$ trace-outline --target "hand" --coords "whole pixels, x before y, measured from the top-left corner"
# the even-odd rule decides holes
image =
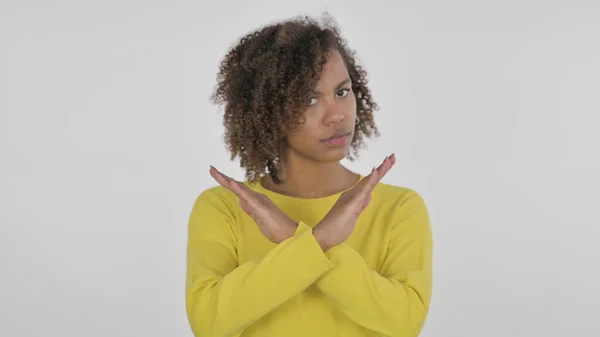
[[[242,183],[235,180],[221,173],[215,168],[211,166],[210,174],[218,183],[232,192],[239,198],[240,205],[244,212],[248,214],[255,222],[262,233],[271,241],[278,244],[290,237],[294,235],[298,225],[282,211],[265,195],[254,191]]]
[[[383,163],[378,167],[373,169],[369,175],[363,178],[361,182],[348,191],[342,193],[327,215],[313,229],[313,233],[315,237],[324,251],[343,242],[349,237],[353,230],[359,216],[368,205],[371,199],[371,193],[374,188],[395,163],[395,155],[393,154],[384,159]]]

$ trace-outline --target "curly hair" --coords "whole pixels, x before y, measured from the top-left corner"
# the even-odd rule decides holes
[[[307,107],[311,93],[321,76],[328,52],[335,49],[340,53],[348,70],[357,104],[357,122],[347,159],[354,160],[358,155],[359,149],[363,148],[365,138],[380,135],[373,119],[373,112],[378,109],[367,86],[366,71],[357,63],[354,50],[349,49],[333,19],[328,16],[320,23],[308,16],[298,16],[287,20],[273,23],[242,37],[226,54],[220,64],[215,90],[211,97],[213,103],[224,106],[223,124],[225,128],[224,140],[233,160],[239,156],[240,166],[246,170],[246,179],[254,181],[265,175],[265,168],[277,183],[277,165],[287,132],[292,131],[303,123],[303,114]]]

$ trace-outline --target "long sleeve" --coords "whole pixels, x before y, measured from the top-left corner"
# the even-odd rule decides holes
[[[398,207],[393,217],[394,223],[390,233],[388,251],[379,273],[369,269],[361,255],[348,244],[343,243],[328,250],[326,254],[336,266],[321,277],[316,284],[321,291],[333,300],[336,306],[352,320],[358,324],[373,331],[380,336],[399,337],[415,337],[420,333],[426,318],[430,302],[432,286],[432,237],[428,212],[422,198],[416,192],[412,192]]]
[[[237,334],[312,284],[322,275],[334,266],[321,250],[316,240],[306,224],[300,223],[296,234],[278,245],[263,257],[238,266],[237,261],[235,232],[233,228],[234,216],[228,206],[214,193],[203,193],[196,200],[189,219],[188,235],[186,287],[186,309],[191,329],[196,336],[226,337]]]

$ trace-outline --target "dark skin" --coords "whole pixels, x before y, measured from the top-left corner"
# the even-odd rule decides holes
[[[389,156],[376,168],[358,184],[359,175],[345,168],[340,162],[348,153],[354,129],[356,114],[356,101],[351,86],[347,69],[339,52],[333,50],[329,55],[322,75],[304,114],[305,121],[298,129],[288,133],[279,167],[279,176],[283,183],[276,184],[267,176],[260,182],[265,188],[286,195],[302,198],[318,198],[338,193],[345,190],[329,212],[313,230],[315,237],[324,251],[345,241],[352,232],[359,216],[369,203],[372,190],[395,163],[394,155]],[[279,243],[292,236],[296,232],[297,224],[278,208],[268,197],[252,190],[243,184],[223,174],[211,167],[210,174],[217,182],[237,195],[243,210],[254,219],[262,233],[272,242]],[[345,135],[345,138],[332,142],[326,141],[334,135]]]
[[[314,96],[310,99],[309,106],[304,113],[305,122],[299,129],[289,133],[287,137],[280,166],[279,173],[282,183],[277,185],[268,177],[262,181],[264,187],[282,194],[303,198],[312,198],[330,195],[353,186],[360,177],[343,166],[340,162],[350,150],[350,144],[354,131],[356,112],[356,102],[346,66],[339,52],[334,50],[329,56],[321,77],[314,90]],[[350,133],[344,146],[330,147],[323,140],[331,137],[338,132],[345,132]]]

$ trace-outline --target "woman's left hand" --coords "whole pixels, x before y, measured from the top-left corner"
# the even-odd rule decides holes
[[[313,230],[315,237],[324,251],[343,242],[349,237],[353,230],[359,216],[368,205],[371,199],[371,192],[376,185],[391,168],[395,162],[395,157],[393,153],[391,156],[385,158],[382,164],[376,168],[358,184],[351,189],[341,194],[339,198],[328,213]]]

